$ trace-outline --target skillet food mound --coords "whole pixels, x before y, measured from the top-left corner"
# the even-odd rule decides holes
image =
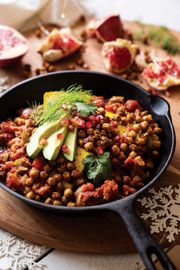
[[[151,114],[140,105],[137,100],[126,100],[121,96],[114,96],[109,99],[99,96],[94,96],[91,91],[83,89],[82,85],[72,85],[66,91],[48,92],[44,94],[43,104],[33,104],[29,107],[24,109],[20,108],[15,118],[9,118],[0,124],[0,178],[8,187],[30,199],[48,204],[68,206],[87,206],[105,203],[123,198],[134,193],[145,185],[149,181],[160,154],[161,144],[160,136],[162,129],[154,121]]]

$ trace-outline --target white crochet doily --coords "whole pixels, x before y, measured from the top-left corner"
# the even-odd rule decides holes
[[[20,270],[28,268],[28,270],[44,270],[45,266],[40,262],[36,262],[36,261],[47,249],[47,248],[33,244],[31,242],[23,240],[11,234],[0,229],[0,270]]]
[[[169,243],[175,241],[175,237],[180,234],[180,184],[173,186],[170,185],[165,187],[161,187],[157,192],[153,187],[148,192],[148,197],[144,197],[138,200],[143,207],[143,213],[141,214],[141,218],[148,221],[151,231],[151,233],[157,233],[155,234],[163,233],[165,238],[167,239]]]

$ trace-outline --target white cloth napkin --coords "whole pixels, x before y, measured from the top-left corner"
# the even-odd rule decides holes
[[[0,0],[0,24],[5,24],[13,27],[19,29],[24,30],[32,28],[37,26],[38,22],[47,23],[56,23],[65,26],[71,25],[76,22],[83,13],[84,12],[78,0]]]

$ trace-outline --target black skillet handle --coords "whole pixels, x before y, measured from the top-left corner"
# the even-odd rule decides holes
[[[176,267],[174,265],[154,239],[145,227],[140,218],[137,214],[135,208],[134,210],[134,205],[133,201],[127,201],[121,201],[121,204],[117,205],[116,207],[114,206],[112,210],[113,210],[120,215],[123,220],[132,239],[137,248],[138,251],[144,263],[144,264],[148,270],[155,270],[156,268],[152,259],[152,255],[155,254],[157,258],[160,262],[162,266],[162,269],[167,270],[176,270]]]

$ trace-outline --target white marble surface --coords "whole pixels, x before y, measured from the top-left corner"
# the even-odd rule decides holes
[[[87,7],[92,13],[96,13],[99,17],[113,13],[118,12],[121,14],[122,19],[131,20],[142,20],[143,22],[150,23],[165,25],[173,29],[180,31],[180,0],[152,0],[150,1],[140,0],[77,0],[82,4]],[[121,255],[98,255],[75,253],[71,252],[67,252],[55,250],[48,255],[43,258],[40,262],[40,267],[35,268],[28,268],[35,269],[58,270],[130,270],[137,270],[144,269],[141,262],[140,258],[137,254]],[[2,255],[2,244],[0,241],[0,259]],[[10,268],[8,267],[3,270],[18,270],[18,268]],[[37,259],[39,255],[44,248],[42,247],[35,259]],[[20,239],[19,241],[17,237],[17,243],[19,243]],[[31,247],[31,243],[29,243],[29,247]],[[136,263],[139,262],[139,265]]]

